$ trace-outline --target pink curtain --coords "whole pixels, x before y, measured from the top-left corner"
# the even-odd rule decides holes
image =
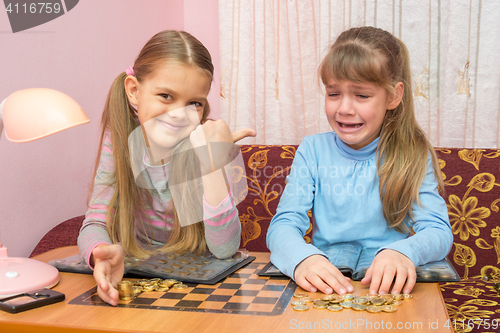
[[[404,0],[330,0],[250,0],[219,0],[219,22],[221,69],[221,117],[227,121],[231,129],[250,127],[257,129],[258,137],[245,139],[245,144],[299,144],[304,136],[331,130],[324,115],[323,88],[317,74],[317,69],[329,46],[340,32],[353,26],[372,25],[389,31],[404,41],[410,50],[417,118],[435,147],[500,148],[500,120],[499,116],[500,90],[500,1]]]

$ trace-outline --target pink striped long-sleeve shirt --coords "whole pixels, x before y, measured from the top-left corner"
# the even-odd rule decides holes
[[[112,244],[106,225],[106,218],[110,201],[114,192],[113,178],[115,171],[111,138],[108,132],[103,141],[99,165],[95,176],[93,192],[90,205],[79,233],[78,244],[81,254],[89,264],[90,257],[94,248],[101,244]],[[241,226],[238,216],[238,212],[230,194],[216,207],[212,207],[203,199],[203,220],[208,248],[217,258],[226,258],[231,256],[239,249],[240,241]],[[170,192],[168,188],[167,179],[169,165],[151,166],[146,164],[145,169],[155,189],[142,189],[151,193],[152,201],[150,207],[145,213],[151,222],[152,228],[136,228],[136,238],[141,243],[164,244],[168,239],[172,225],[172,219],[167,213],[171,200]],[[136,226],[141,225],[135,218]]]

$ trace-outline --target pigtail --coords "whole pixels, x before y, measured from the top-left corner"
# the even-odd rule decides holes
[[[128,146],[128,136],[138,125],[135,110],[130,104],[126,95],[124,84],[126,73],[121,73],[114,81],[108,94],[101,121],[102,132],[98,151],[102,151],[103,141],[108,132],[111,137],[115,172],[109,181],[109,185],[114,187],[113,195],[110,200],[107,215],[107,229],[113,243],[120,242],[126,254],[142,258],[150,253],[139,246],[135,238],[135,231],[134,216],[141,215],[140,221],[145,221],[149,218],[144,214],[145,206],[142,190],[135,183],[135,179],[131,167]],[[95,177],[99,164],[98,156],[94,172]],[[93,189],[93,181],[90,188]],[[146,227],[143,222],[142,228]]]

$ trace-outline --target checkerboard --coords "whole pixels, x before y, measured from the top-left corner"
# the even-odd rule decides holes
[[[237,314],[260,315],[272,316],[284,313],[286,308],[290,301],[296,288],[296,284],[286,276],[270,277],[258,276],[258,272],[268,263],[253,262],[230,275],[220,282],[213,285],[186,283],[188,288],[181,290],[172,288],[166,292],[144,292],[132,300],[128,301],[119,301],[118,307],[157,310],[180,311]],[[69,304],[96,306],[110,306],[98,297],[96,286],[81,295],[71,300]]]

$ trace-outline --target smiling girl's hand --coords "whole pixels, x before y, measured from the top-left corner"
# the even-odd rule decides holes
[[[232,133],[225,121],[221,120],[213,121],[208,119],[204,124],[197,126],[195,130],[190,134],[190,141],[200,161],[203,173],[204,174],[214,171],[228,164],[231,156],[231,151],[234,143],[246,137],[256,135],[255,131],[251,129],[244,129],[238,130]]]
[[[116,288],[118,282],[120,282],[124,273],[124,258],[122,246],[118,244],[109,245],[101,244],[94,249],[92,253],[92,258],[94,265],[94,276],[97,286],[98,296],[104,301],[114,306],[117,305],[119,296]]]

